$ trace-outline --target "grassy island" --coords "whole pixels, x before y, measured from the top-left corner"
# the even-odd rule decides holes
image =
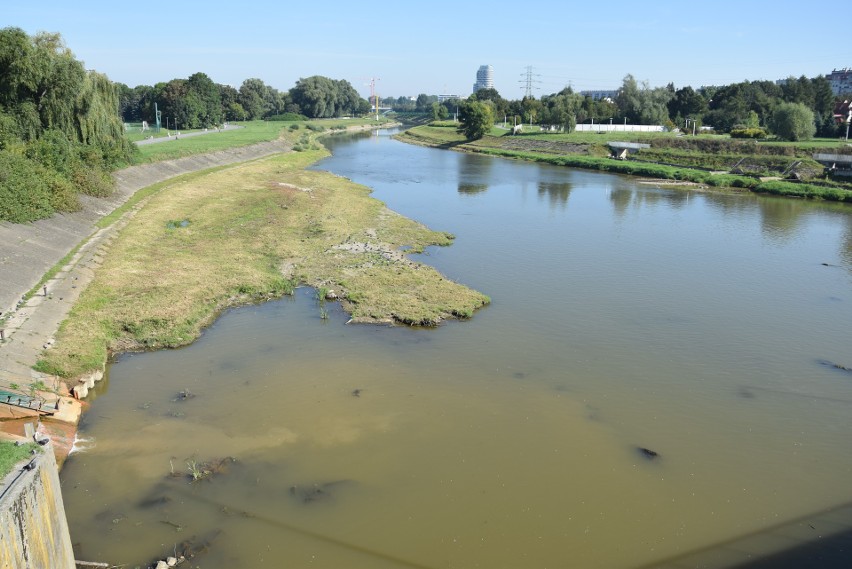
[[[484,295],[447,279],[431,267],[410,261],[404,252],[419,252],[429,245],[450,245],[453,235],[431,230],[393,212],[369,195],[370,189],[329,173],[305,170],[308,166],[329,153],[316,142],[317,131],[302,127],[281,131],[297,151],[181,178],[163,184],[138,207],[111,245],[92,281],[60,328],[55,347],[44,353],[37,369],[70,378],[100,367],[113,352],[176,347],[191,343],[225,307],[280,297],[299,285],[315,286],[322,297],[340,299],[354,321],[432,326],[447,318],[466,318],[490,300]]]

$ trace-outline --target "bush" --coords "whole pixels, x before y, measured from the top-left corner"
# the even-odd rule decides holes
[[[324,132],[325,130],[326,129],[322,126],[314,123],[309,123],[305,126],[310,130],[316,132]]]
[[[779,138],[792,141],[807,140],[813,138],[816,131],[816,127],[814,123],[814,115],[812,111],[802,103],[782,103],[776,107],[772,115],[770,123],[770,128]]]
[[[23,156],[7,152],[0,152],[0,219],[17,223],[23,223],[51,216],[58,210],[69,211],[76,209],[79,205],[71,183],[54,171],[49,170],[40,164]]]
[[[792,197],[812,198],[843,202],[852,202],[852,191],[839,188],[822,187],[809,184],[781,181],[770,181],[759,184],[755,189],[755,191],[777,195]]]
[[[305,121],[309,119],[305,116],[297,113],[287,112],[280,114],[274,115],[267,117],[267,120],[272,121]]]
[[[731,130],[730,133],[731,138],[739,138],[754,139],[765,138],[767,134],[763,129],[759,128],[751,128],[746,127],[742,128],[736,128]]]

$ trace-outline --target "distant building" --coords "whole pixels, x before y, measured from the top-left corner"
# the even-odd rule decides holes
[[[848,93],[852,93],[852,68],[843,68],[841,69],[834,69],[831,74],[827,75],[826,78],[830,83],[833,93],[837,95]]]
[[[614,100],[618,94],[618,90],[585,90],[580,92],[580,94],[585,97],[586,96],[590,97],[594,100],[598,100],[609,99]]]
[[[850,122],[852,119],[852,103],[848,100],[843,100],[845,101],[835,103],[834,112],[833,113],[835,120],[838,124]]]
[[[476,74],[476,81],[473,86],[473,91],[474,93],[482,89],[494,89],[493,74],[493,68],[489,65],[481,65]]]
[[[438,102],[442,102],[453,99],[461,99],[461,97],[457,95],[453,94],[439,94],[438,97]]]

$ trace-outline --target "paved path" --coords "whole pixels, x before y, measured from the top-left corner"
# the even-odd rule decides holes
[[[138,146],[147,145],[171,141],[196,136],[211,134],[226,130],[233,130],[242,128],[246,128],[238,125],[226,125],[221,129],[207,129],[202,131],[198,131],[182,133],[178,132],[173,136],[170,135],[165,137],[155,137],[144,139],[134,143]]]
[[[54,379],[31,369],[44,349],[52,344],[53,336],[80,293],[93,276],[108,243],[125,220],[99,230],[94,223],[128,200],[137,190],[182,174],[250,160],[290,150],[288,145],[279,140],[202,155],[131,167],[115,173],[116,191],[108,198],[81,197],[83,208],[78,212],[56,215],[51,218],[27,224],[0,223],[0,311],[5,320],[0,326],[3,331],[3,339],[0,343],[0,387],[6,389],[15,384],[24,392],[32,382],[42,380],[51,388]],[[44,275],[79,245],[79,249],[72,258],[45,286],[24,303],[22,298],[37,285]]]

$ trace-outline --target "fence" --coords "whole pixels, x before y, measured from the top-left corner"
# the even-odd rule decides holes
[[[576,124],[575,132],[665,132],[665,127],[658,125],[608,124],[610,123],[599,123],[595,124]]]

